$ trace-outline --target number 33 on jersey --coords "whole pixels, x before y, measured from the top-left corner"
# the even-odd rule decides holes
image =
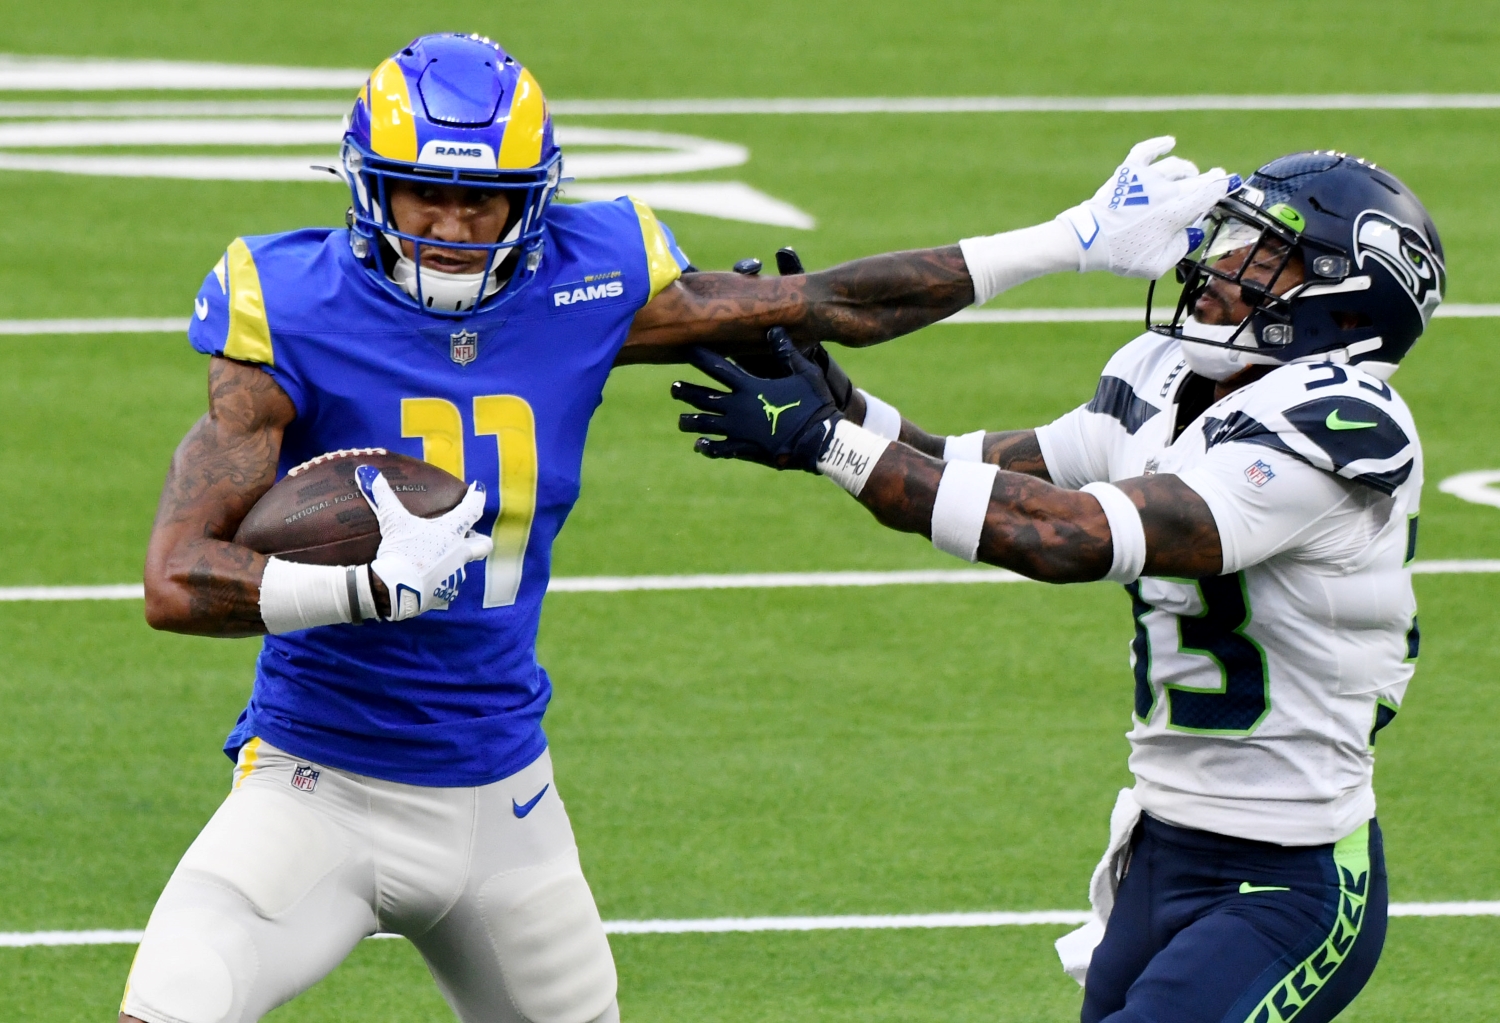
[[[1392,719],[1413,673],[1418,637],[1410,569],[1422,479],[1422,454],[1410,412],[1391,386],[1350,366],[1290,363],[1226,395],[1174,434],[1187,373],[1178,341],[1147,333],[1118,352],[1107,366],[1093,400],[1036,432],[1053,481],[1071,487],[1156,473],[1174,473],[1206,502],[1218,528],[1225,574],[1196,580],[1145,577],[1129,586],[1136,628],[1130,651],[1135,683],[1131,765],[1141,806],[1165,822],[1290,846],[1336,842],[1375,814],[1372,780],[1374,733]]]

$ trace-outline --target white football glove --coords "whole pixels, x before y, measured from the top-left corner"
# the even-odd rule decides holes
[[[1131,149],[1124,162],[1091,199],[1060,214],[1057,219],[1070,225],[1079,245],[1079,272],[1106,269],[1118,275],[1154,279],[1161,277],[1202,241],[1201,221],[1219,200],[1241,187],[1241,178],[1218,167],[1201,174],[1192,162],[1178,157],[1164,157],[1176,145],[1174,136],[1162,136],[1142,141]]]
[[[485,493],[481,484],[474,482],[461,502],[446,514],[430,519],[414,515],[404,507],[382,474],[374,466],[360,465],[355,472],[361,492],[378,518],[382,538],[370,570],[386,585],[390,602],[389,621],[401,621],[431,610],[446,610],[466,576],[465,563],[488,557],[494,545],[490,537],[470,531],[484,512]]]

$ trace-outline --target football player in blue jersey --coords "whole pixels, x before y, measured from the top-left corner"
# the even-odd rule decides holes
[[[1082,1023],[1328,1023],[1350,1003],[1372,975],[1386,934],[1387,884],[1373,785],[1375,736],[1395,717],[1415,668],[1419,637],[1411,575],[1424,468],[1412,413],[1388,382],[1443,300],[1446,273],[1436,227],[1415,194],[1387,170],[1346,154],[1314,150],[1271,161],[1213,210],[1201,246],[1178,267],[1184,282],[1171,323],[1154,324],[1109,360],[1091,400],[1038,429],[937,437],[801,356],[786,338],[778,341],[787,375],[764,379],[707,350],[693,360],[730,390],[677,382],[673,393],[701,411],[682,415],[681,429],[723,437],[696,441],[700,452],[827,474],[893,529],[922,533],[940,550],[1055,583],[1105,579],[1126,584],[1136,625],[1130,658],[1135,682],[1130,763],[1136,784],[1117,797],[1109,846],[1089,885],[1095,919],[1057,943],[1066,970],[1085,986]]]
[[[255,1020],[324,977],[363,938],[380,930],[406,935],[422,954],[447,1001],[465,1022],[584,1023],[617,1020],[615,967],[552,773],[541,722],[552,688],[534,650],[552,543],[577,497],[585,433],[612,365],[681,360],[689,345],[763,350],[766,329],[784,323],[801,342],[875,343],[934,322],[1017,281],[1049,271],[1103,269],[1155,276],[1188,251],[1190,227],[1237,182],[1165,155],[1171,139],[1140,146],[1093,198],[1045,225],[960,246],[878,256],[810,275],[769,279],[695,271],[653,212],[638,201],[556,204],[564,166],[538,82],[497,44],[473,35],[422,36],[375,69],[353,106],[341,160],[352,198],[347,227],[235,239],[202,284],[188,338],[209,360],[209,410],[178,446],[163,490],[146,564],[147,619],[156,628],[209,636],[265,635],[250,701],[224,746],[235,763],[230,794],[182,859],[154,909],[127,984],[120,1019],[159,1023],[237,1023]],[[372,564],[332,567],[297,564],[232,543],[238,523],[278,477],[328,451],[377,447],[419,455],[475,485],[457,509],[433,521],[407,514],[382,476],[365,466],[357,474],[383,534]],[[458,585],[468,561],[484,562],[467,585]]]

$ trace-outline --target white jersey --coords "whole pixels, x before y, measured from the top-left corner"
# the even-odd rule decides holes
[[[1179,396],[1189,375],[1176,340],[1147,332],[1110,359],[1093,400],[1036,432],[1053,482],[1071,488],[1158,473],[1174,473],[1207,502],[1221,536],[1224,575],[1197,580],[1146,577],[1129,586],[1137,627],[1130,655],[1136,678],[1135,721],[1129,736],[1136,797],[1145,811],[1176,825],[1288,846],[1337,842],[1374,815],[1373,770],[1375,732],[1394,716],[1414,669],[1418,635],[1410,568],[1424,468],[1415,426],[1405,403],[1387,384],[1353,367],[1327,363],[1285,365],[1212,405],[1173,439]]]

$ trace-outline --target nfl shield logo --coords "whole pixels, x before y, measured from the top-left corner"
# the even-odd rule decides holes
[[[450,357],[453,362],[462,366],[474,361],[477,356],[477,348],[478,336],[476,332],[461,331],[450,334]]]
[[[293,787],[306,792],[313,792],[321,773],[310,765],[298,765],[291,780]]]
[[[1250,482],[1259,489],[1276,476],[1271,466],[1261,460],[1257,460],[1243,471]]]

